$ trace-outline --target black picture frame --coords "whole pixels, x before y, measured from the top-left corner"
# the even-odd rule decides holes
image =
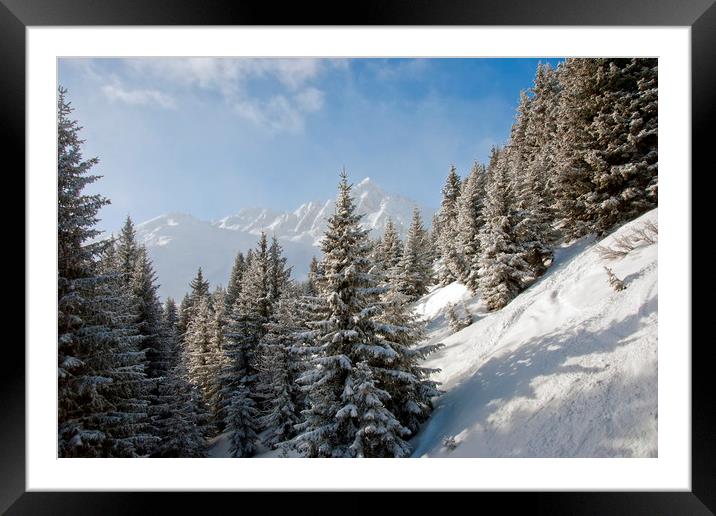
[[[25,123],[25,30],[27,26],[140,25],[525,25],[691,26],[692,106],[699,108],[692,110],[692,167],[705,173],[713,168],[709,127],[714,119],[716,100],[716,7],[713,0],[544,0],[540,1],[498,0],[475,2],[460,0],[428,1],[366,0],[353,4],[334,3],[332,7],[298,2],[277,6],[268,2],[238,0],[223,2],[204,0],[104,0],[0,0],[0,108],[5,136],[0,145],[19,157],[18,169],[24,169],[24,154],[16,151],[24,147]],[[692,351],[692,491],[686,492],[509,493],[509,504],[528,503],[529,510],[554,514],[712,514],[716,507],[716,465],[713,390],[710,380],[711,361],[708,356],[712,344],[713,338],[694,342]],[[9,514],[117,514],[145,512],[151,502],[168,494],[134,493],[25,493],[25,350],[14,344],[3,347],[4,362],[11,360],[15,367],[5,369],[0,377],[3,416],[0,426],[0,510]],[[182,493],[167,493],[188,510],[193,503]],[[692,256],[692,270],[696,269],[705,256]],[[668,345],[689,346],[691,342],[673,342]],[[506,496],[486,493],[485,497]]]

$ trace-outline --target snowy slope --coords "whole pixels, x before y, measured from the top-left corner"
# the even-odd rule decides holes
[[[288,262],[294,269],[294,278],[301,280],[306,277],[311,257],[320,254],[319,243],[326,228],[327,218],[334,212],[334,200],[322,202],[309,202],[290,212],[283,213],[261,208],[244,208],[236,214],[213,222],[200,220],[186,214],[166,214],[142,223],[136,226],[138,240],[146,245],[156,269],[160,285],[159,292],[162,297],[172,296],[179,301],[187,290],[189,282],[200,265],[212,286],[227,283],[235,255],[239,251],[245,252],[255,246],[261,231],[277,237],[284,249]],[[374,238],[380,236],[389,217],[393,219],[401,235],[405,234],[410,223],[414,206],[420,208],[427,225],[432,215],[416,203],[403,197],[386,193],[371,180],[367,178],[354,186],[353,191],[357,201],[359,213],[364,214],[363,224]]]
[[[456,283],[434,291],[421,300],[416,309],[429,321],[429,340],[443,342],[446,347],[431,358],[428,365],[443,369],[437,376],[445,393],[437,401],[437,409],[412,442],[417,457],[656,457],[657,453],[657,244],[638,248],[623,258],[609,263],[596,252],[594,239],[584,239],[557,251],[554,265],[545,276],[500,311],[488,314],[479,298],[472,298],[464,287]],[[477,322],[451,336],[443,312],[448,302],[468,308]],[[625,291],[615,292],[608,284],[604,264],[628,285]],[[647,219],[657,221],[657,209],[620,228],[615,235],[631,230]],[[456,442],[452,450],[443,445],[446,438]],[[613,234],[602,243],[609,245]]]
[[[412,442],[415,457],[655,457],[657,452],[657,245],[644,246],[615,261],[606,261],[595,251],[596,244],[609,245],[615,236],[631,231],[646,220],[657,221],[657,209],[626,225],[600,243],[589,237],[556,251],[554,266],[536,283],[500,311],[488,313],[479,296],[473,297],[467,288],[457,282],[434,290],[419,301],[415,309],[428,323],[428,340],[446,344],[426,365],[443,369],[436,377],[445,393],[436,400],[436,409]],[[445,317],[446,304],[453,303],[459,311],[467,308],[476,320],[472,325],[452,335]],[[211,442],[210,457],[229,457],[228,434],[223,434]],[[607,282],[604,264],[628,285],[625,291],[615,292]],[[261,449],[257,457],[277,457],[279,452]],[[455,440],[451,451],[443,445],[446,438]]]

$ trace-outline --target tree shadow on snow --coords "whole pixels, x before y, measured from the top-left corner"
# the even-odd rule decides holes
[[[542,404],[538,410],[531,411],[521,406],[505,415],[504,408],[513,401],[537,399],[534,385],[539,377],[565,376],[554,381],[570,381],[569,373],[594,375],[616,365],[594,358],[589,366],[572,363],[576,358],[607,353],[632,343],[643,318],[658,310],[655,296],[637,313],[595,331],[575,326],[533,339],[513,351],[489,359],[470,377],[454,387],[438,400],[438,408],[414,440],[415,456],[422,456],[444,439],[458,435],[458,446],[464,441],[463,449],[457,448],[459,456],[543,457],[588,456],[597,457],[634,455],[633,436],[641,431],[648,436],[654,433],[653,444],[648,442],[636,454],[656,455],[656,369],[635,378],[623,378],[600,381],[590,388],[581,388],[576,377],[573,385],[560,385],[559,392],[570,392],[566,398],[554,398]]]

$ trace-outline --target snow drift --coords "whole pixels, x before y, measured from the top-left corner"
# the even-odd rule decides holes
[[[443,369],[436,376],[445,392],[437,401],[435,412],[412,441],[415,457],[652,457],[657,456],[657,244],[640,246],[619,260],[607,261],[597,251],[595,238],[586,238],[556,251],[555,263],[544,276],[500,311],[488,314],[479,297],[471,297],[464,287],[457,283],[432,291],[417,304],[417,310],[428,322],[429,340],[446,344],[426,365]],[[471,311],[476,322],[451,336],[444,313],[448,302]],[[608,247],[617,236],[628,234],[648,220],[657,223],[657,209],[625,225],[600,243]],[[608,285],[605,264],[625,283],[627,289],[617,292]]]

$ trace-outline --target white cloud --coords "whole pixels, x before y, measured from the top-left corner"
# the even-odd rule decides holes
[[[117,101],[132,105],[155,105],[167,109],[172,109],[176,108],[176,103],[172,97],[157,90],[150,90],[144,89],[130,90],[122,88],[119,84],[107,84],[102,87],[102,91],[106,97],[113,101]]]
[[[277,80],[284,86],[294,91],[314,78],[329,64],[327,60],[317,59],[265,59],[243,58],[201,58],[158,58],[126,59],[125,61],[129,67],[144,74],[148,73],[164,79],[168,79],[180,83],[218,91],[227,94],[242,90],[248,80],[259,78],[272,78]]]
[[[215,58],[147,58],[143,59],[126,59],[125,64],[134,72],[144,77],[151,76],[154,80],[168,81],[181,88],[196,88],[219,93],[228,104],[234,107],[236,113],[244,119],[273,132],[287,131],[296,132],[303,130],[306,115],[320,111],[324,104],[325,93],[311,84],[328,68],[347,69],[348,62],[340,60],[295,58],[291,59]],[[251,80],[274,80],[278,91],[268,94],[252,92],[248,85]]]
[[[299,132],[303,130],[307,117],[322,110],[325,103],[325,93],[317,87],[321,74],[329,70],[347,71],[350,67],[350,60],[344,59],[289,58],[127,58],[105,63],[92,59],[69,59],[70,64],[81,69],[87,79],[95,83],[103,95],[112,101],[137,106],[154,106],[166,109],[176,109],[180,99],[199,90],[216,94],[242,118],[273,133],[282,131]]]
[[[295,133],[300,132],[304,129],[306,114],[317,112],[322,109],[324,101],[324,92],[311,86],[300,91],[291,97],[283,95],[275,95],[266,100],[251,98],[243,98],[234,102],[234,109],[239,116],[273,133],[286,131]]]

